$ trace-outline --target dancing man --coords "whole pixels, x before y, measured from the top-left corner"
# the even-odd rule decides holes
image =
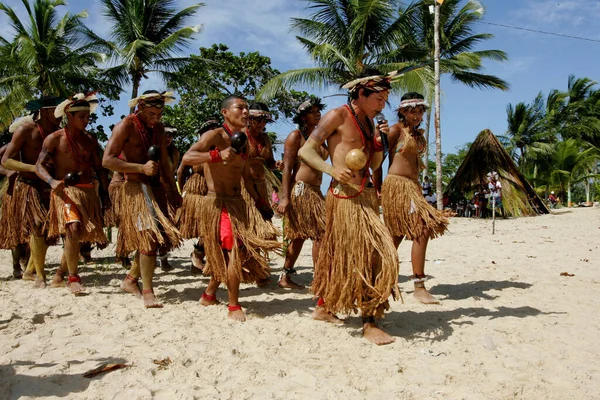
[[[411,255],[414,283],[414,297],[419,301],[426,304],[435,304],[439,302],[427,290],[425,286],[425,257],[428,240],[443,234],[449,222],[445,213],[439,211],[430,205],[422,195],[422,188],[418,179],[420,171],[425,167],[421,158],[425,151],[427,144],[422,131],[419,127],[427,107],[424,97],[417,93],[408,93],[402,96],[400,105],[397,110],[399,121],[391,127],[389,136],[390,154],[390,165],[388,174],[383,184],[381,196],[384,220],[393,238],[396,249],[404,238],[413,241]]]
[[[176,224],[184,239],[198,239],[191,254],[192,264],[189,271],[193,274],[201,274],[204,267],[203,262],[205,255],[205,251],[203,241],[201,235],[201,222],[197,217],[197,212],[202,203],[202,199],[208,193],[208,189],[204,173],[204,165],[197,165],[192,167],[185,165],[183,161],[178,168],[177,177],[179,187],[182,188],[182,194],[183,200],[181,208],[177,211]],[[220,124],[214,120],[210,120],[203,124],[197,133],[199,140],[205,132],[219,128]],[[186,171],[191,170],[191,174],[187,178]]]
[[[225,122],[223,126],[204,133],[183,157],[182,163],[193,166],[205,164],[205,175],[209,193],[201,199],[202,204],[197,212],[206,251],[207,263],[204,272],[211,275],[211,279],[199,303],[205,306],[218,304],[216,293],[221,282],[226,282],[228,294],[228,318],[238,321],[246,321],[246,316],[238,300],[240,282],[249,283],[268,278],[270,272],[266,257],[268,251],[278,249],[281,244],[269,238],[277,236],[278,232],[272,225],[262,219],[257,209],[242,197],[242,183],[254,201],[258,201],[259,197],[253,185],[247,148],[232,149],[232,135],[239,135],[242,139],[247,137],[241,132],[246,126],[248,115],[248,107],[245,99],[232,95],[223,101],[221,111]]]
[[[168,217],[166,194],[160,182],[159,169],[167,183],[177,207],[181,202],[169,164],[169,159],[163,127],[161,120],[165,104],[175,99],[170,92],[147,91],[129,102],[130,107],[137,107],[137,111],[125,118],[115,126],[104,153],[103,162],[104,167],[123,174],[125,181],[122,186],[119,214],[119,231],[117,241],[117,254],[123,255],[136,251],[131,269],[121,285],[121,289],[144,299],[145,308],[159,308],[163,305],[155,297],[152,285],[158,248],[170,249],[179,245],[181,236]],[[158,150],[158,162],[149,158]],[[141,293],[137,282],[141,276],[143,287]]]
[[[379,217],[379,205],[376,191],[371,182],[369,168],[377,169],[383,158],[380,134],[389,132],[386,122],[373,128],[372,120],[385,106],[391,86],[391,79],[375,71],[368,71],[365,76],[343,86],[349,90],[348,104],[330,111],[322,118],[300,151],[301,158],[313,168],[331,175],[333,179],[326,198],[327,222],[315,268],[312,290],[320,298],[317,306],[333,313],[343,312],[349,313],[360,307],[363,319],[363,337],[373,343],[380,345],[392,343],[395,339],[377,326],[375,318],[382,317],[385,309],[389,308],[388,297],[398,294],[397,280],[399,263],[392,239]],[[320,149],[326,139],[333,166],[323,160]]]
[[[63,100],[57,97],[43,97],[38,100],[33,100],[27,103],[26,110],[33,113],[29,116],[25,117],[13,124],[10,130],[14,132],[11,140],[2,158],[2,165],[7,169],[20,172],[13,193],[13,208],[9,211],[3,208],[3,212],[7,212],[14,217],[14,225],[3,227],[12,230],[12,234],[19,238],[18,242],[29,241],[31,254],[31,261],[22,278],[26,280],[35,280],[35,287],[41,288],[46,286],[46,278],[44,270],[44,264],[48,246],[45,227],[48,215],[48,208],[50,204],[50,186],[35,174],[35,165],[42,148],[42,144],[46,137],[58,129],[60,125],[60,119],[56,118],[54,114],[56,107]],[[36,274],[34,278],[34,269]]]
[[[291,275],[295,274],[294,265],[306,240],[313,240],[312,253],[313,265],[318,260],[319,242],[325,230],[325,201],[320,188],[322,181],[322,172],[305,163],[298,156],[298,151],[307,140],[319,122],[324,106],[319,98],[313,96],[299,106],[293,121],[299,128],[290,133],[285,142],[283,166],[283,178],[280,203],[277,211],[284,216],[284,238],[289,241],[282,273],[278,285],[283,288],[302,289],[303,287],[292,280]],[[319,149],[319,153],[322,159],[326,160],[329,155],[326,146],[322,145]],[[326,318],[332,318],[331,314],[325,313]],[[323,307],[317,307],[316,310],[323,311]]]
[[[81,242],[106,244],[107,240],[103,230],[102,211],[98,191],[104,199],[103,204],[108,205],[108,177],[101,164],[99,144],[85,132],[91,115],[99,105],[95,95],[78,94],[58,105],[55,111],[56,118],[61,119],[66,116],[67,122],[66,127],[49,135],[44,141],[36,166],[36,174],[52,188],[49,213],[48,234],[50,238],[65,236],[65,242],[63,256],[68,271],[63,270],[59,266],[52,283],[56,285],[64,281],[64,275],[68,273],[67,286],[75,296],[84,292],[78,272],[78,266]],[[99,191],[93,179],[93,172],[95,172],[100,184]],[[51,173],[47,166],[50,162],[54,166]]]

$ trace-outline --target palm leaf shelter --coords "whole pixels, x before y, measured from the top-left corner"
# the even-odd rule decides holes
[[[477,137],[471,146],[463,162],[447,186],[444,195],[451,199],[463,196],[464,193],[476,191],[480,185],[481,181],[486,180],[488,172],[497,171],[502,187],[502,203],[507,214],[513,216],[532,216],[551,213],[547,207],[524,176],[518,169],[514,161],[496,137],[489,129],[484,129]]]

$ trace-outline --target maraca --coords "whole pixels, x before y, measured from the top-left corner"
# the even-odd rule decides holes
[[[68,172],[63,179],[65,186],[74,186],[78,184],[80,180],[81,176],[81,172]]]
[[[241,132],[234,132],[231,136],[231,146],[234,151],[239,154],[243,151],[243,150],[247,145],[247,137],[245,133]]]
[[[155,145],[152,145],[148,150],[148,158],[152,161],[158,162],[160,159],[160,147]]]
[[[367,162],[367,157],[365,153],[360,149],[353,149],[346,154],[345,161],[348,168],[355,171],[360,170],[364,168]]]

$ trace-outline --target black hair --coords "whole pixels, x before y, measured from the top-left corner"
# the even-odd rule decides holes
[[[242,100],[246,101],[247,100],[243,97],[238,95],[231,95],[222,100],[221,109],[228,109],[235,100]]]
[[[270,111],[267,105],[268,104],[262,103],[264,102],[252,101],[254,102],[250,103],[249,108],[251,110],[258,110],[270,113]]]
[[[156,90],[145,90],[147,91],[143,92],[143,95],[152,94],[160,94],[160,92]]]
[[[90,107],[90,103],[88,101],[84,100],[78,100],[71,104],[69,108],[68,110],[67,108],[67,113],[72,114],[73,114],[77,111],[69,111],[70,108],[75,107]]]
[[[351,100],[355,100],[359,98],[360,89],[363,89],[362,93],[364,97],[368,97],[372,94],[377,92],[377,91],[362,87],[361,88],[359,84],[359,87],[354,90],[350,92],[350,96]],[[381,76],[382,74],[380,71],[374,68],[365,68],[356,79],[369,77],[372,76]],[[382,81],[377,85],[387,89],[391,89],[391,84],[386,81]]]
[[[303,118],[311,112],[312,108],[317,107],[321,112],[325,107],[325,106],[319,97],[311,95],[308,100],[311,105],[297,112],[292,121],[296,124],[302,129],[304,124]]]
[[[405,94],[401,97],[401,101],[407,100],[411,100],[415,99],[420,100],[424,100],[424,96],[422,94],[415,92],[409,92]],[[399,120],[400,121],[404,121],[405,119],[404,115],[400,112],[400,107],[396,110],[397,112],[397,116]]]
[[[214,120],[211,120],[204,122],[200,128],[195,133],[199,136],[206,132],[217,128],[221,125],[218,121]]]

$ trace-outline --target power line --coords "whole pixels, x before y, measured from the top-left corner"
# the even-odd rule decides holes
[[[489,22],[485,21],[477,21],[477,22],[490,25],[508,28],[536,33],[568,38],[573,39],[593,42],[600,43],[600,40],[582,37],[563,34],[551,32],[532,29],[502,24]]]

